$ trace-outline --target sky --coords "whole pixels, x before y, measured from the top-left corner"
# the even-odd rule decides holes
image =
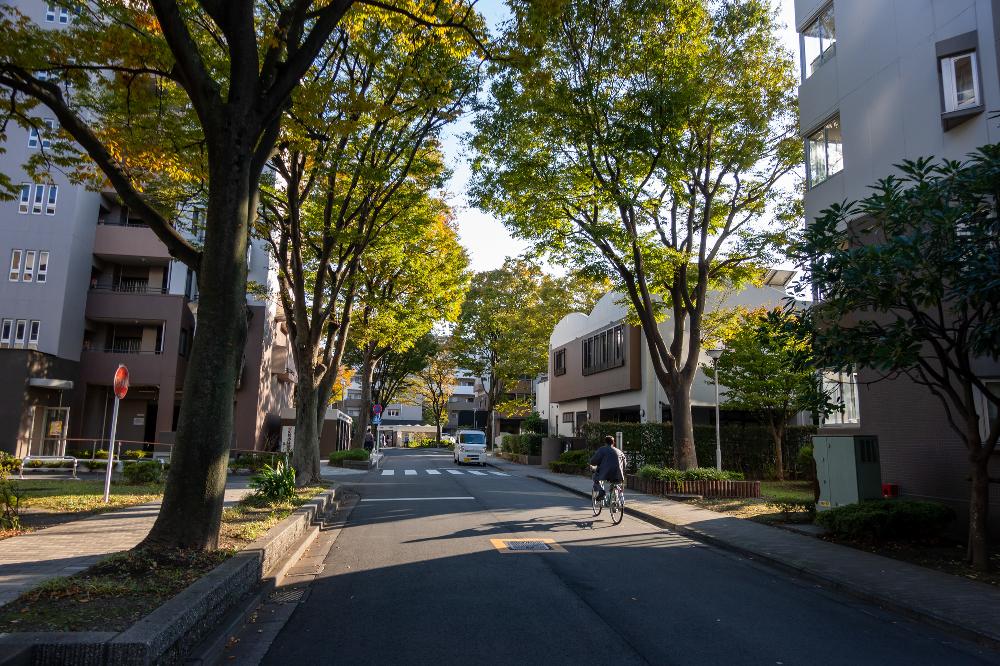
[[[470,174],[468,159],[469,153],[462,140],[462,136],[470,132],[472,127],[468,116],[448,128],[443,137],[443,146],[448,166],[453,172],[446,189],[455,214],[461,240],[469,253],[471,268],[474,272],[498,268],[508,256],[517,256],[526,250],[528,246],[526,242],[514,238],[498,220],[468,204],[465,194]],[[772,0],[780,10],[780,21],[786,24],[781,36],[787,47],[794,53],[798,53],[798,39],[794,29],[794,0]],[[480,0],[475,6],[482,12],[491,28],[496,28],[508,15],[503,0]]]

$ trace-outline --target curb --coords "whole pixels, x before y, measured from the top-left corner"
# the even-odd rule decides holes
[[[261,583],[267,586],[269,578],[282,575],[293,560],[318,534],[320,517],[333,507],[339,490],[333,487],[306,503],[269,530],[266,534],[121,633],[85,633],[51,632],[0,635],[0,664],[30,663],[35,664],[145,664],[182,662],[192,646],[202,647],[202,654],[212,646],[215,626],[226,623],[234,608],[240,608],[261,594]]]
[[[1000,636],[972,629],[953,620],[926,610],[903,605],[891,598],[872,592],[853,583],[825,575],[803,567],[796,566],[765,553],[749,549],[713,536],[695,528],[677,524],[648,512],[636,509],[626,504],[625,513],[664,529],[669,529],[688,538],[735,553],[829,588],[892,611],[904,616],[947,631],[979,645],[1000,651]],[[567,491],[582,497],[589,498],[588,494],[554,480],[528,474],[527,477]]]

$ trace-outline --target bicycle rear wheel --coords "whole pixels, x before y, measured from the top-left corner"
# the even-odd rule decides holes
[[[617,525],[622,521],[624,514],[624,494],[620,487],[616,487],[613,492],[609,509],[613,525]]]

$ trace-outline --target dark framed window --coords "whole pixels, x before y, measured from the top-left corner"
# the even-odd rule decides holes
[[[555,375],[562,375],[566,373],[565,349],[561,349],[554,352],[553,361],[553,370]]]
[[[562,421],[565,423],[575,423],[575,414],[572,412],[568,412],[563,414]]]
[[[188,352],[189,340],[189,333],[187,329],[183,328],[180,331],[179,343],[178,352],[180,356],[186,356]]]
[[[618,324],[594,334],[583,340],[583,374],[587,375],[624,366],[625,362],[625,324]]]

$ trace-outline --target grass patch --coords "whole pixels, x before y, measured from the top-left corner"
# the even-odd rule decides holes
[[[78,480],[12,480],[16,488],[23,493],[21,504],[21,508],[70,513],[104,511],[156,501],[162,497],[164,484],[125,485],[113,483],[110,490],[110,503],[106,505],[103,501],[104,481]]]
[[[814,518],[805,508],[791,505],[794,501],[811,502],[813,498],[811,481],[761,481],[761,498],[739,498],[687,500],[691,504],[720,513],[767,524],[780,523],[811,523]]]
[[[52,579],[23,594],[19,598],[0,608],[0,633],[30,631],[123,631],[232,555],[232,551],[201,552],[197,551],[171,551],[152,553],[148,551],[130,551],[112,556],[84,571],[69,577]]]
[[[222,518],[223,522],[220,533],[220,547],[240,549],[262,536],[272,527],[289,515],[297,508],[325,490],[327,486],[315,485],[297,489],[295,497],[286,501],[271,503],[259,495],[249,494],[234,506],[224,509]]]
[[[194,551],[175,551],[155,552],[136,550],[116,554],[73,576],[53,579],[30,590],[0,609],[0,633],[38,631],[122,631],[158,607],[266,532],[300,506],[325,490],[327,486],[316,485],[298,489],[293,500],[271,504],[258,495],[249,495],[234,506],[224,510],[220,535],[220,550],[212,552]]]
[[[788,496],[793,497],[802,501],[810,501],[814,499],[812,481],[761,481],[761,493],[763,497],[783,497]]]

